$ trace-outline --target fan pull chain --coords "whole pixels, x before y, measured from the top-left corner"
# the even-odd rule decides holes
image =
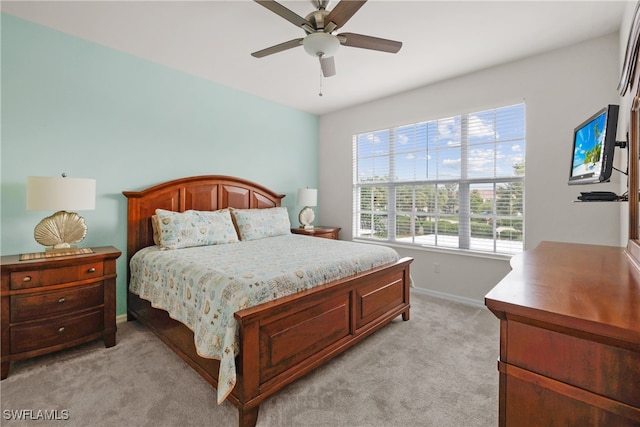
[[[319,80],[320,78],[319,84],[319,88],[320,88],[318,96],[322,97],[323,96],[322,89],[323,75],[321,67],[320,66]]]

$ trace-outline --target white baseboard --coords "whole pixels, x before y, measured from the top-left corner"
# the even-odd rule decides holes
[[[116,323],[122,323],[127,321],[127,314],[123,314],[116,316]]]
[[[414,292],[431,296],[460,303],[478,308],[486,308],[483,301],[473,299],[436,291],[422,288],[412,287],[410,292]]]

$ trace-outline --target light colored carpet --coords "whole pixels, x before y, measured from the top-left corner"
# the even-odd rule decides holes
[[[499,322],[487,309],[472,307],[412,292],[411,320],[404,322],[399,318],[342,355],[282,390],[261,405],[257,426],[382,426],[461,427],[497,425],[498,397],[498,373],[496,368],[499,346]],[[237,409],[227,401],[221,405],[215,404],[215,390],[163,344],[150,332],[136,322],[118,324],[117,346],[107,349],[99,341],[54,354],[12,364],[9,377],[0,383],[2,426],[41,426],[45,425],[88,426],[238,426]],[[31,410],[34,419],[39,411],[68,410],[68,420],[55,422],[39,420],[20,421],[8,419],[10,410]]]

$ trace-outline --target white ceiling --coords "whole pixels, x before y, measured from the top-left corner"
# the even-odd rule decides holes
[[[249,53],[305,35],[302,30],[258,4],[248,0],[217,1],[30,1],[1,1],[0,6],[3,12],[173,68],[311,113],[322,114],[478,70],[618,31],[627,1],[412,1],[370,0],[338,32],[351,32],[402,41],[404,45],[398,54],[392,54],[342,46],[335,57],[337,76],[321,79],[318,60],[299,47],[260,59],[253,58]],[[306,1],[280,1],[287,7],[303,17],[315,9],[312,2]],[[338,2],[334,0],[328,5],[331,10]],[[318,96],[321,82],[323,97]]]

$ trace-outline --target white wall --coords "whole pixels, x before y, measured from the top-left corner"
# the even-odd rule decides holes
[[[544,240],[613,245],[620,245],[622,203],[573,203],[580,191],[605,190],[619,192],[621,176],[615,171],[611,183],[587,186],[567,186],[572,150],[573,128],[608,103],[620,103],[616,90],[619,76],[619,35],[612,34],[565,48],[428,86],[373,102],[325,115],[320,117],[319,216],[324,224],[342,227],[341,238],[350,240],[352,231],[352,135],[361,132],[502,106],[525,101],[527,126],[525,202],[525,249],[531,249]],[[509,270],[508,260],[485,258],[427,250],[398,249],[401,255],[415,257],[412,274],[416,287],[480,303],[486,294]],[[434,262],[439,264],[439,273],[435,273]]]

